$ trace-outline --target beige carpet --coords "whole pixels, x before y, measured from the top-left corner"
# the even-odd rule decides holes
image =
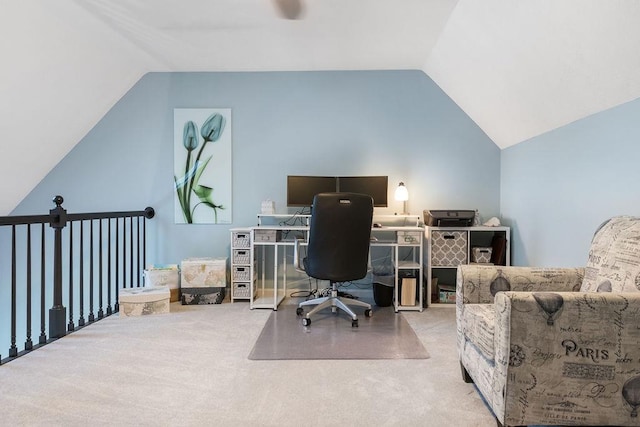
[[[343,312],[332,313],[329,308],[313,315],[311,326],[306,327],[301,324],[301,317],[296,315],[296,305],[281,305],[278,311],[272,312],[249,356],[253,360],[281,360],[360,359],[424,359],[429,357],[427,351],[401,313],[395,313],[392,307],[373,307],[373,317],[360,316],[361,310],[357,310],[359,327],[352,327],[350,318]]]
[[[0,424],[10,426],[229,426],[318,427],[342,425],[363,426],[441,426],[474,427],[495,426],[495,421],[473,386],[462,382],[455,347],[455,314],[453,306],[435,306],[422,312],[410,312],[402,314],[430,354],[430,359],[360,360],[286,360],[254,361],[247,358],[272,310],[250,310],[247,303],[225,303],[213,306],[182,306],[173,302],[170,314],[135,318],[109,317],[16,360],[0,366]]]

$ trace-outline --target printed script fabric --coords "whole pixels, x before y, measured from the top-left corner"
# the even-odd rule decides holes
[[[585,276],[581,291],[594,292],[640,292],[640,219],[632,217],[624,216],[613,218],[602,225],[594,237],[589,253],[588,262],[585,269]]]
[[[461,361],[499,420],[508,425],[543,424],[568,425],[640,425],[640,299],[637,276],[640,263],[640,218],[617,217],[603,225],[594,238],[587,267],[566,269],[467,265],[459,267],[457,289],[457,319],[459,356]],[[581,288],[592,292],[578,292]]]

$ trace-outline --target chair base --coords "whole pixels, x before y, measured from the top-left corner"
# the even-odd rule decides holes
[[[311,322],[311,316],[320,311],[330,307],[335,314],[339,309],[347,313],[352,320],[352,326],[357,327],[358,325],[358,319],[356,313],[348,305],[356,306],[365,308],[365,316],[371,317],[372,313],[370,304],[350,298],[344,297],[339,297],[336,283],[332,283],[331,296],[315,298],[315,299],[304,301],[298,304],[297,314],[301,315],[303,306],[308,306],[315,305],[315,307],[305,314],[302,325],[309,326]]]

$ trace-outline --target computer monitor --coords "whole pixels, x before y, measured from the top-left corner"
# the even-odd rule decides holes
[[[369,195],[373,198],[375,207],[388,207],[388,202],[387,198],[388,190],[388,176],[352,176],[350,177],[338,177],[338,191],[343,192],[361,193]]]
[[[292,207],[308,207],[312,206],[314,196],[319,193],[330,192],[335,192],[337,189],[337,182],[336,177],[316,176],[287,176],[287,206]]]

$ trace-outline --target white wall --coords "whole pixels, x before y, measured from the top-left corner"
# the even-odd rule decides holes
[[[549,266],[581,266],[586,263],[591,237],[599,225],[609,217],[617,215],[640,215],[640,202],[638,187],[640,183],[640,127],[637,120],[640,115],[640,99],[589,117],[502,151],[501,158],[501,211],[506,222],[513,226],[513,264],[518,265]]]

